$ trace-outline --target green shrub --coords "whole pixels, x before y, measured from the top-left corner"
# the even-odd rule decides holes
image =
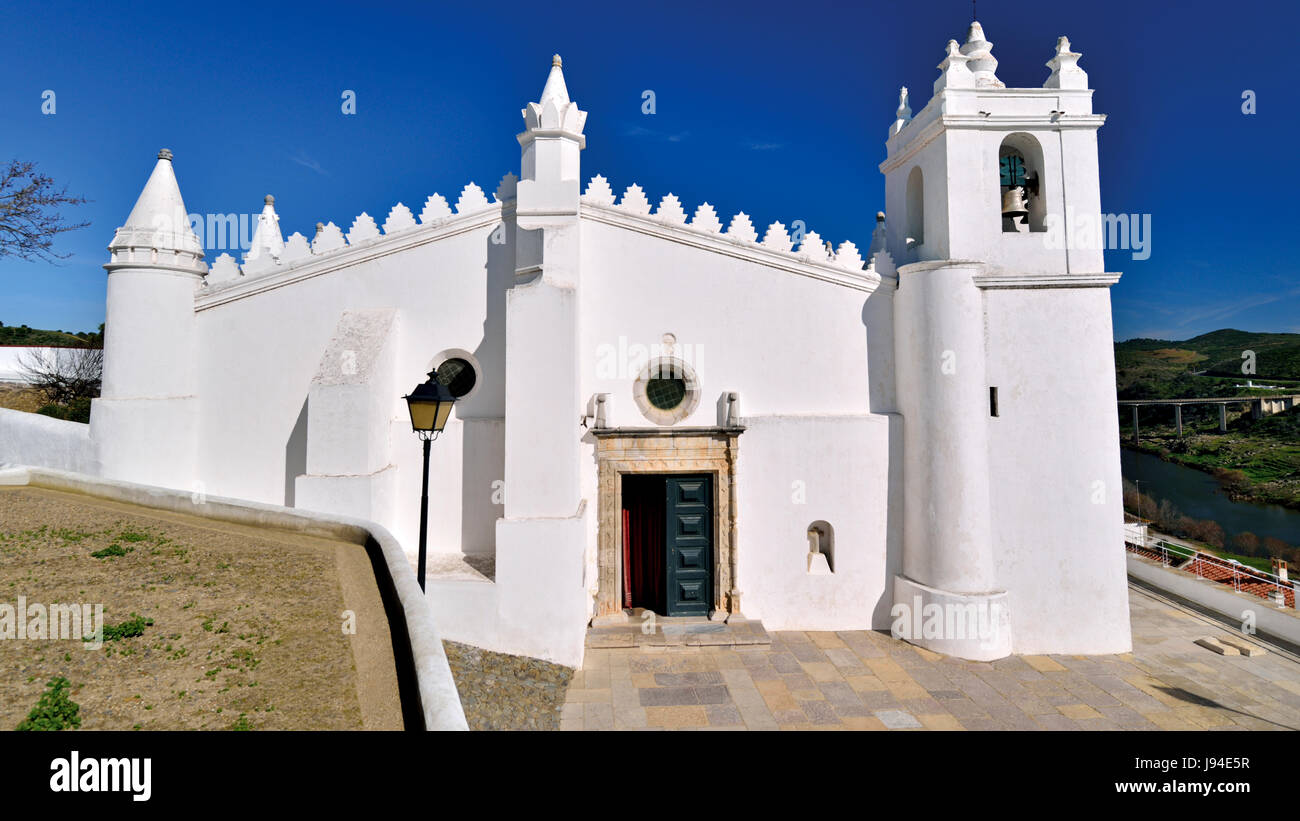
[[[69,700],[70,683],[67,678],[60,676],[49,681],[37,704],[23,721],[15,729],[19,731],[53,731],[79,727],[81,723],[78,704]]]
[[[132,618],[117,625],[105,626],[103,632],[105,641],[113,641],[142,635],[146,626],[152,626],[155,622],[150,618],[146,618],[132,612]]]
[[[89,423],[90,418],[91,398],[82,398],[73,400],[67,405],[52,403],[46,404],[37,409],[36,413],[58,419],[82,423]]]
[[[111,558],[124,556],[134,548],[124,548],[119,544],[114,543],[108,547],[97,551],[93,551],[90,555],[95,558]]]

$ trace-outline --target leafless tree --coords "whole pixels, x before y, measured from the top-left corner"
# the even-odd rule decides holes
[[[41,394],[47,402],[65,406],[75,400],[98,397],[100,391],[103,369],[103,348],[33,348],[20,353],[17,364],[24,380]]]
[[[35,171],[35,163],[13,160],[0,173],[0,257],[11,256],[31,260],[36,259],[51,260],[68,256],[54,253],[51,249],[55,238],[58,234],[84,227],[90,223],[67,224],[57,209],[61,206],[79,205],[87,201],[83,197],[68,195],[66,188],[56,189],[53,179]]]

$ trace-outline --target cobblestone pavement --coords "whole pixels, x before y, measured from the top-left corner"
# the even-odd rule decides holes
[[[565,690],[574,672],[571,668],[532,658],[497,653],[445,640],[443,644],[462,703],[470,730],[553,730],[559,727],[559,713]]]
[[[559,722],[562,730],[637,729],[800,729],[1073,730],[1084,729],[1185,730],[1300,729],[1300,662],[1271,650],[1261,657],[1222,656],[1193,643],[1202,636],[1228,637],[1229,632],[1212,621],[1130,587],[1134,652],[1108,656],[1018,656],[987,663],[951,659],[897,640],[882,632],[773,632],[771,646],[588,649],[584,666],[569,683]]]

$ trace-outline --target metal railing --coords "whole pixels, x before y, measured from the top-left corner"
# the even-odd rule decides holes
[[[1220,570],[1219,576],[1229,572],[1234,591],[1247,593],[1276,601],[1280,598],[1282,605],[1294,607],[1296,599],[1292,598],[1292,604],[1287,605],[1285,593],[1290,592],[1295,596],[1294,583],[1279,576],[1244,565],[1235,560],[1230,560],[1157,538],[1143,545],[1126,539],[1126,547],[1158,554],[1164,566],[1187,571],[1199,577],[1227,584],[1228,578],[1211,578],[1211,568]],[[1263,592],[1249,587],[1256,584],[1263,585],[1269,589]]]

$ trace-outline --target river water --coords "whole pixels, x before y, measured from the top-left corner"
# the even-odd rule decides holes
[[[1279,506],[1234,501],[1224,494],[1218,481],[1207,473],[1170,462],[1162,461],[1157,457],[1123,448],[1121,452],[1122,474],[1128,481],[1139,480],[1142,494],[1157,500],[1167,499],[1182,513],[1193,518],[1214,520],[1222,526],[1229,541],[1238,533],[1248,531],[1261,538],[1272,536],[1293,545],[1300,545],[1300,512]]]

